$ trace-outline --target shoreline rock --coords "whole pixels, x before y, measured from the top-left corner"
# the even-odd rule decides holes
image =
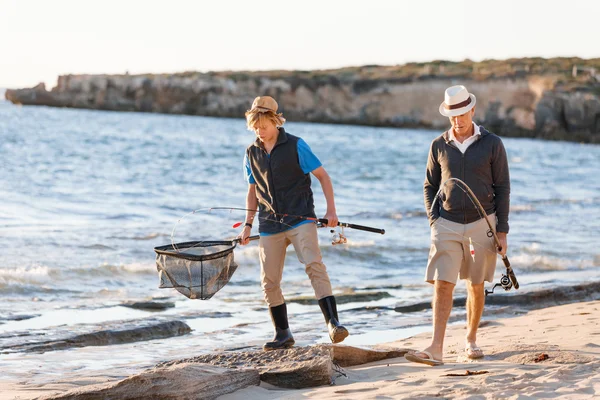
[[[382,291],[371,291],[361,292],[351,290],[335,294],[336,302],[338,304],[356,303],[361,303],[380,300],[386,298],[393,297],[388,292]],[[299,296],[286,299],[287,303],[295,303],[305,305],[318,305],[318,300],[313,297],[315,296]]]
[[[152,368],[119,381],[93,385],[84,386],[59,394],[43,397],[44,400],[93,399],[140,399],[145,398],[178,399],[184,398],[197,399],[214,399],[223,394],[230,393],[245,387],[258,385],[262,381],[281,388],[292,389],[310,388],[332,384],[336,374],[344,375],[341,368],[383,360],[402,357],[410,350],[406,349],[371,349],[340,345],[318,345],[266,352],[262,350],[247,352],[220,352],[184,359],[161,363]]]
[[[191,328],[186,323],[177,320],[167,321],[149,321],[141,323],[121,321],[103,325],[104,329],[93,330],[99,326],[90,326],[91,332],[74,335],[68,332],[60,333],[54,337],[48,338],[42,333],[41,335],[35,331],[16,335],[9,335],[0,338],[6,341],[0,341],[0,354],[19,352],[44,352],[92,346],[105,346],[168,338],[185,335],[191,332]]]
[[[531,58],[500,61],[488,60],[477,63],[466,60],[462,62],[436,61],[429,63],[412,63],[401,66],[367,66],[325,71],[213,72],[205,73],[193,72],[165,75],[60,75],[56,88],[48,91],[43,83],[29,89],[6,90],[5,98],[16,104],[121,111],[130,111],[241,118],[254,97],[260,93],[277,97],[281,110],[290,121],[415,128],[447,129],[448,121],[437,112],[445,87],[460,83],[476,94],[478,101],[477,121],[501,136],[523,137],[600,143],[600,76],[593,67],[578,74],[577,65],[600,66],[600,59],[585,60],[560,58],[546,59]]]
[[[571,303],[596,300],[600,299],[600,282],[590,282],[590,283],[568,286],[564,286],[521,293],[517,291],[509,295],[504,295],[500,292],[486,297],[486,305],[518,306],[520,308],[530,310]],[[394,307],[395,312],[406,313],[417,312],[431,309],[431,302],[422,302],[413,304]],[[466,298],[454,298],[453,307],[461,307],[465,306]]]
[[[157,367],[129,377],[118,382],[85,386],[59,394],[41,397],[40,400],[72,400],[127,399],[131,400],[148,399],[163,399],[167,400],[188,399],[202,399],[211,400],[221,396],[249,386],[260,384],[258,372],[252,369],[242,370],[233,370],[200,364],[180,364],[169,367]]]

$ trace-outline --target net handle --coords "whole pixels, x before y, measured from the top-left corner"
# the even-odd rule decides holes
[[[249,236],[248,239],[251,241],[257,240],[261,237],[259,235]],[[241,238],[237,238],[232,241],[238,243],[242,242],[241,241]]]

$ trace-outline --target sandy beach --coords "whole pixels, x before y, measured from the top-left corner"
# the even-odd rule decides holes
[[[325,399],[396,399],[418,398],[499,399],[549,398],[574,399],[597,398],[600,394],[600,300],[539,309],[511,317],[484,316],[478,340],[486,355],[482,361],[468,361],[463,354],[465,328],[463,323],[455,323],[448,328],[443,366],[433,367],[408,362],[403,358],[395,358],[344,369],[335,375],[335,383],[330,386],[296,390],[282,389],[263,383],[218,398],[222,400],[293,399],[302,398]],[[1,399],[31,399],[60,394],[75,387],[114,381],[116,377],[115,371],[106,371],[104,376],[99,375],[87,378],[74,374],[71,378],[64,377],[51,384],[35,387],[26,387],[16,382],[3,382],[0,387]],[[378,345],[382,349],[399,348],[422,349],[429,343],[429,334],[425,333],[402,340]],[[475,374],[466,377],[467,371]]]
[[[483,319],[478,341],[487,356],[482,360],[469,362],[463,355],[465,329],[462,323],[450,326],[447,333],[443,366],[433,367],[408,362],[404,359],[392,359],[345,369],[347,377],[339,376],[333,386],[302,390],[281,390],[266,386],[247,388],[219,398],[225,400],[289,399],[303,398],[322,399],[394,399],[425,398],[482,399],[542,399],[546,398],[575,399],[597,398],[600,394],[600,300],[553,307],[537,310],[513,318]],[[386,348],[392,347],[422,349],[429,344],[429,333],[382,345]],[[478,372],[482,375],[462,376],[447,376],[451,374],[464,374],[468,371]]]

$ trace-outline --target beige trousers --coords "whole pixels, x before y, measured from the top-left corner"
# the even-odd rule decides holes
[[[295,228],[272,235],[260,237],[259,246],[261,269],[261,283],[266,303],[270,307],[275,307],[285,302],[280,285],[282,279],[286,249],[292,243],[300,262],[305,265],[305,270],[311,282],[316,298],[320,299],[332,295],[331,284],[319,248],[316,223],[307,223]]]

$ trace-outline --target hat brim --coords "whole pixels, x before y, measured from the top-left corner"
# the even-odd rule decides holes
[[[471,94],[469,94],[471,101],[471,103],[464,107],[463,107],[456,109],[449,110],[444,107],[444,102],[440,103],[439,110],[440,114],[446,117],[451,117],[458,116],[464,114],[469,111],[474,107],[476,103],[476,99],[475,95]]]
[[[254,113],[265,113],[271,111],[275,113],[278,111],[269,108],[263,107],[255,107],[250,110],[249,111],[249,112]]]

